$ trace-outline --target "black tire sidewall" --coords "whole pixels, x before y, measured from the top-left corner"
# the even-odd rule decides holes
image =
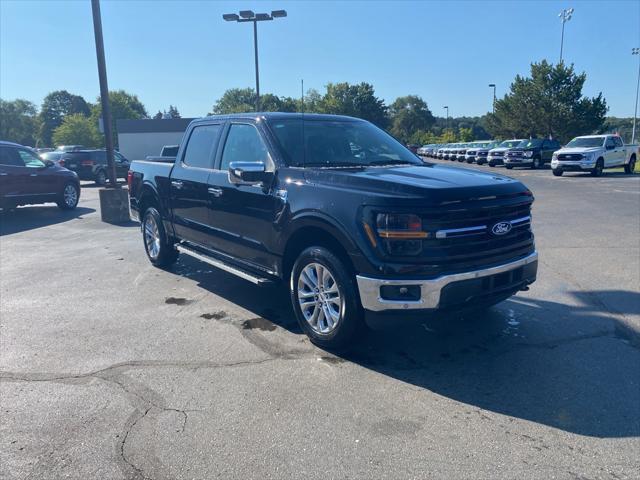
[[[169,242],[160,214],[155,207],[148,207],[145,211],[142,217],[142,232],[144,249],[150,262],[157,267],[165,267],[175,262],[178,256],[177,252]],[[156,259],[154,259],[149,255],[148,246],[146,242],[144,228],[146,219],[148,215],[152,215],[156,223],[160,237],[160,250]]]
[[[361,329],[363,322],[358,292],[355,282],[355,278],[339,258],[324,247],[314,246],[303,250],[296,260],[290,274],[289,283],[290,296],[293,310],[300,326],[313,343],[323,348],[331,350],[342,350],[351,344],[355,336]],[[318,263],[329,269],[336,281],[342,300],[341,315],[337,329],[325,335],[315,332],[305,319],[298,302],[298,294],[297,283],[300,272],[310,263]]]
[[[81,191],[79,186],[73,182],[66,182],[63,186],[60,197],[59,201],[57,203],[59,207],[64,210],[72,210],[76,208],[79,202],[80,195],[80,191]],[[72,206],[67,205],[64,198],[64,192],[70,184],[76,191],[76,203]]]
[[[107,180],[107,176],[105,171],[101,169],[96,172],[96,177],[95,182],[96,184],[101,186],[106,185]]]

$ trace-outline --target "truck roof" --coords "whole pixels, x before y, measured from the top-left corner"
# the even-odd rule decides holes
[[[194,120],[192,123],[198,123],[213,119],[255,119],[300,119],[315,120],[340,121],[363,122],[364,120],[354,117],[339,115],[323,114],[292,112],[250,112],[246,113],[242,113],[219,115],[212,115]]]

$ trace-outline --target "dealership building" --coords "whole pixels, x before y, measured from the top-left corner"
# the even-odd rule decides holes
[[[176,145],[180,144],[183,135],[192,118],[173,118],[169,119],[116,120],[116,125],[118,140],[119,150],[124,156],[130,160],[137,160],[144,159],[148,156],[155,156],[159,155],[163,146],[168,145]]]

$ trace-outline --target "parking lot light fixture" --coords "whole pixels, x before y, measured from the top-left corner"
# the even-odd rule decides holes
[[[560,12],[558,16],[562,22],[562,34],[561,38],[560,59],[560,63],[564,62],[563,61],[563,47],[564,35],[565,23],[570,20],[574,11],[574,8],[564,9]]]
[[[638,97],[640,89],[640,47],[633,47],[632,50],[632,55],[638,55],[638,74],[636,91],[636,95],[634,115],[631,144],[635,143],[636,127],[637,119],[638,101]]]
[[[256,112],[260,111],[260,96],[259,75],[258,52],[257,27],[257,22],[262,21],[271,21],[277,18],[282,18],[287,16],[287,12],[284,10],[273,10],[271,14],[265,13],[255,13],[251,10],[241,10],[239,14],[231,13],[222,15],[224,21],[235,21],[239,23],[249,22],[253,22],[254,44],[255,76],[256,76],[256,93],[255,108]]]
[[[496,93],[496,84],[492,84],[494,83],[487,85],[491,88],[493,88],[493,104],[492,113],[495,114]]]

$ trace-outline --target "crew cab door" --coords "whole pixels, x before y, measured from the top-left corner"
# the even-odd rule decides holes
[[[605,142],[604,161],[604,167],[610,167],[615,166],[622,163],[620,156],[620,152],[622,149],[617,147],[613,137],[607,137]]]
[[[210,124],[197,124],[191,129],[184,149],[180,152],[171,172],[169,185],[170,197],[170,206],[175,233],[180,240],[185,240],[205,246],[210,246],[211,239],[209,219],[210,195],[208,191],[208,184],[209,176],[213,168],[214,160],[223,123],[212,123]]]
[[[249,120],[229,123],[224,134],[224,143],[216,163],[217,167],[210,177],[209,183],[212,194],[210,221],[216,236],[216,249],[238,260],[272,272],[277,270],[277,259],[270,248],[276,235],[275,224],[277,216],[283,206],[283,201],[275,195],[270,185],[237,185],[229,181],[228,167],[231,162],[261,162],[265,164],[267,171],[275,172],[275,165],[260,127]]]

